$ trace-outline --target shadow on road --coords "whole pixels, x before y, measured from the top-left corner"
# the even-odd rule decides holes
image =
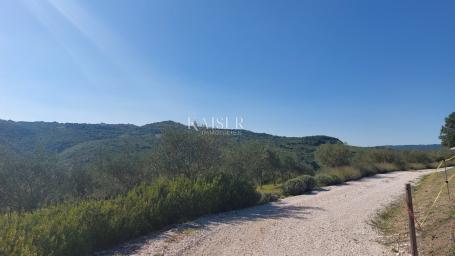
[[[153,243],[154,241],[163,240],[166,242],[172,242],[180,240],[186,233],[190,233],[195,230],[207,228],[210,229],[216,229],[217,226],[222,225],[238,225],[247,222],[271,219],[292,218],[303,219],[310,213],[316,211],[323,211],[323,209],[318,207],[297,206],[288,204],[280,201],[278,202],[270,203],[239,210],[232,211],[204,216],[194,221],[172,226],[165,229],[131,241],[119,247],[106,251],[95,254],[99,256],[131,254],[140,250],[143,245],[147,243]]]
[[[317,207],[300,206],[292,205],[288,204],[280,201],[281,202],[275,202],[253,207],[235,211],[232,211],[215,215],[200,218],[194,222],[202,226],[210,224],[216,224],[220,222],[224,224],[239,224],[243,222],[250,221],[257,221],[267,219],[294,218],[300,219],[304,219],[307,214],[313,211],[321,211],[324,209]]]

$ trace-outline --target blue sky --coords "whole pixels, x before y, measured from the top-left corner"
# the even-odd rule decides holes
[[[287,136],[300,136],[320,134],[335,136],[353,145],[414,144],[439,143],[438,134],[444,118],[455,109],[455,1],[344,1],[306,0],[284,1],[258,0],[201,1],[147,0],[121,1],[105,0],[87,1],[33,0],[14,1],[0,1],[0,118],[11,120],[141,124],[172,119],[186,124],[188,116],[194,119],[243,116],[245,129]]]

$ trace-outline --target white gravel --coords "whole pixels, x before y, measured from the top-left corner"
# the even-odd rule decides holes
[[[157,233],[131,242],[103,255],[205,255],[312,255],[392,255],[391,251],[376,242],[379,236],[368,223],[377,211],[404,192],[404,184],[432,171],[433,170],[422,170],[382,174],[356,181],[350,182],[346,185],[328,187],[324,190],[311,194],[286,198],[278,202],[226,213],[207,216],[164,232]]]

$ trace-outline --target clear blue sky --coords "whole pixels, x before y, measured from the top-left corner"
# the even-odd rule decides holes
[[[6,0],[0,2],[0,118],[11,120],[142,124],[165,120],[173,120],[186,123],[188,115],[196,119],[229,116],[243,116],[246,129],[280,135],[299,136],[322,134],[334,136],[353,145],[410,144],[439,143],[438,135],[445,116],[455,110],[455,1],[353,1],[297,0],[293,1],[247,0],[201,1],[197,0],[85,1]]]

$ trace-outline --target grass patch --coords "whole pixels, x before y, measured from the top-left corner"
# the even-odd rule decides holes
[[[413,200],[416,219],[422,222],[427,214],[429,214],[426,222],[421,229],[417,226],[418,249],[421,255],[452,255],[455,245],[454,237],[455,233],[455,201],[453,197],[450,202],[445,186],[441,195],[434,208],[429,213],[429,210],[434,200],[444,183],[444,172],[438,172],[423,177],[413,188]],[[392,251],[405,253],[409,252],[408,240],[407,211],[405,206],[403,196],[401,198],[384,209],[380,211],[372,221],[373,225],[385,236],[384,243],[392,247]],[[449,187],[451,191],[451,195],[455,198],[455,178],[449,182]],[[449,170],[449,175],[455,174],[455,169]]]
[[[267,185],[262,185],[262,187],[258,186],[257,189],[257,190],[259,193],[276,195],[276,196],[281,197],[283,196],[282,189],[282,184],[265,184]]]

